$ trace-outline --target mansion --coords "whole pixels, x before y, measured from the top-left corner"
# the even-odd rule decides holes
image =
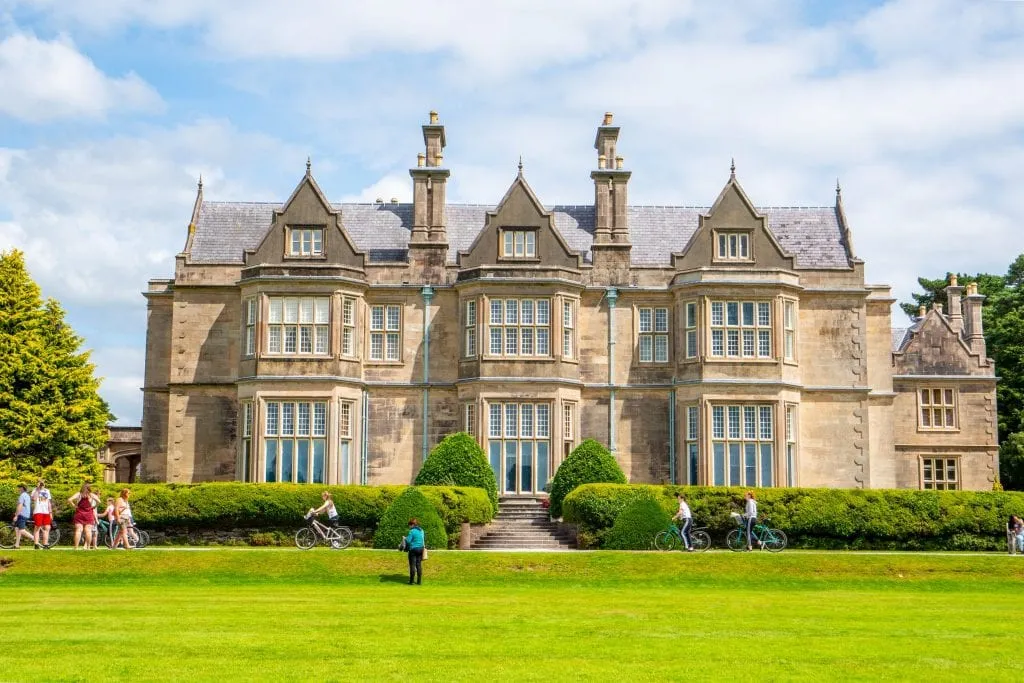
[[[544,205],[521,170],[497,204],[454,204],[446,202],[445,128],[431,111],[412,176],[413,202],[336,203],[324,196],[308,167],[284,203],[206,202],[201,181],[184,248],[175,258],[174,278],[149,281],[141,479],[174,482],[224,481],[399,484],[411,483],[430,450],[448,433],[467,430],[485,450],[503,495],[541,493],[566,455],[585,437],[607,443],[631,482],[772,487],[991,489],[998,471],[994,366],[986,354],[977,288],[948,283],[948,309],[923,310],[907,329],[892,329],[890,288],[864,283],[864,262],[856,257],[838,186],[834,206],[763,208],[751,202],[733,172],[710,208],[630,205],[630,174],[618,149],[619,128],[608,113],[596,131],[592,205]]]

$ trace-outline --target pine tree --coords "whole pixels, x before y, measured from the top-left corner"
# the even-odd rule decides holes
[[[107,424],[113,417],[98,392],[99,382],[87,351],[79,351],[83,341],[65,322],[63,308],[52,298],[43,302],[39,288],[29,275],[21,251],[0,252],[0,469],[8,476],[33,476],[44,472],[66,474],[69,478],[94,477],[100,472],[95,455],[107,439]]]

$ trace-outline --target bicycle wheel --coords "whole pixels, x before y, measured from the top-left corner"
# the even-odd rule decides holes
[[[727,548],[735,552],[745,551],[746,547],[746,543],[745,530],[738,529],[734,529],[727,534],[726,544]]]
[[[659,532],[654,538],[654,545],[657,550],[668,551],[678,548],[679,544],[679,538],[673,533],[667,530]]]
[[[48,539],[47,548],[51,548],[58,545],[61,537],[61,533],[59,528],[55,526],[51,526],[49,533]]]
[[[786,547],[788,540],[784,532],[778,529],[769,529],[766,534],[764,540],[764,548],[770,552],[780,552]]]
[[[296,532],[295,537],[296,546],[301,549],[307,550],[313,548],[317,541],[317,537],[315,531],[309,527],[303,527]]]
[[[117,537],[117,529],[114,525],[107,526],[106,532],[101,532],[101,540],[108,549],[115,549],[115,545]]]
[[[17,532],[13,524],[3,524],[0,528],[0,548],[5,549],[13,549],[16,540]]]
[[[703,552],[708,550],[711,545],[711,537],[704,531],[697,530],[691,533],[691,545],[695,552]]]
[[[329,546],[333,549],[344,549],[349,546],[353,538],[353,532],[347,527],[340,527],[332,529],[328,536]]]
[[[135,530],[138,538],[137,543],[137,548],[143,548],[148,547],[150,538],[148,532],[137,528]]]
[[[138,549],[143,547],[140,543],[140,536],[139,532],[137,528],[133,526],[128,527],[127,535],[130,545],[134,549]]]

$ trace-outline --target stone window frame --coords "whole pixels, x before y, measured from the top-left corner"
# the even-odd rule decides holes
[[[576,435],[578,431],[576,424],[578,417],[577,403],[573,401],[561,400],[562,409],[561,413],[562,431],[562,462],[566,459],[572,451],[576,444]]]
[[[797,485],[796,480],[797,463],[799,458],[799,403],[785,403],[783,409],[784,433],[786,486],[793,487]]]
[[[799,361],[799,302],[796,298],[782,297],[781,302],[780,330],[782,342],[782,346],[778,353],[785,364],[796,365]],[[790,323],[787,319],[787,311],[792,311],[792,327],[788,327]],[[790,346],[792,352],[790,356]]]
[[[712,230],[712,263],[751,263],[755,262],[754,251],[753,229],[728,228]],[[741,257],[742,249],[746,245],[746,255]],[[722,255],[723,241],[724,240],[725,255]],[[734,246],[736,255],[730,256]],[[735,237],[735,242],[731,239]]]
[[[311,260],[325,260],[327,255],[327,230],[325,225],[308,224],[298,224],[296,225],[287,225],[285,230],[284,257],[288,259]],[[303,234],[309,232],[309,253],[302,253],[304,242],[302,238]],[[293,251],[296,235],[299,239],[299,253]],[[319,232],[319,251],[315,250],[316,238]]]
[[[358,297],[346,294],[342,294],[340,298],[340,335],[339,350],[341,358],[352,360],[359,358],[357,326],[357,315]]]
[[[778,317],[774,299],[751,297],[705,297],[706,315],[705,321],[707,329],[704,340],[707,350],[704,360],[711,362],[750,363],[776,363],[778,350],[775,337]],[[747,303],[753,306],[751,324],[744,323],[744,307]],[[730,355],[730,332],[736,332],[736,355]],[[746,330],[751,332],[752,355],[745,355],[746,343]],[[736,324],[730,323],[729,304],[736,304]],[[761,353],[762,341],[765,337],[770,345],[769,352],[766,356]],[[721,353],[716,353],[716,332],[720,332]],[[768,311],[769,320],[767,324],[762,323],[762,313]],[[716,310],[721,314],[720,322],[716,322]]]
[[[239,426],[238,430],[239,438],[239,444],[238,461],[235,480],[247,483],[253,481],[252,474],[255,453],[253,447],[255,428],[255,402],[251,400],[244,400],[239,402]]]
[[[461,317],[463,333],[462,348],[462,358],[475,358],[481,353],[480,346],[480,335],[479,331],[481,306],[479,298],[473,297],[460,300],[460,305],[462,313]]]
[[[662,367],[671,365],[673,361],[672,307],[671,303],[640,301],[633,304],[634,340],[633,362],[644,367]],[[658,360],[658,338],[665,338],[665,360]],[[644,339],[650,339],[650,360],[643,360],[643,348]],[[644,311],[649,311],[650,330],[643,330],[643,321]],[[661,329],[658,324],[658,311],[665,311],[664,325]]]
[[[275,449],[275,482],[323,485],[329,482],[329,462],[332,450],[330,444],[332,409],[333,402],[329,396],[268,396],[261,399],[263,413],[258,434],[260,443],[258,481],[266,482],[268,446],[268,441],[275,441],[279,444]],[[308,481],[298,481],[298,441],[309,441]],[[280,444],[285,441],[293,441],[293,469],[288,481],[282,482],[283,464],[283,448]],[[313,482],[315,447],[315,441],[323,441],[323,482]],[[308,433],[302,433],[302,405],[307,406]],[[317,406],[323,406],[323,430],[317,430]],[[290,412],[290,424],[286,427],[286,412]],[[286,405],[292,406],[290,411],[285,410]],[[274,424],[271,428],[272,416]]]
[[[915,391],[915,400],[917,408],[917,431],[928,433],[955,433],[960,431],[959,406],[959,390],[957,386],[927,384],[916,386]],[[937,414],[943,416],[943,422],[942,426],[936,426],[934,419]],[[928,392],[929,402],[925,403],[923,399],[924,392]],[[934,403],[935,393],[939,393],[940,403]],[[925,424],[924,416],[927,410],[929,424]],[[948,419],[952,414],[953,424],[949,426]]]
[[[486,402],[487,427],[483,431],[486,454],[497,479],[499,495],[516,495],[508,489],[507,471],[509,451],[507,444],[516,443],[517,457],[522,453],[522,443],[530,443],[534,458],[531,476],[533,493],[541,492],[554,474],[552,466],[552,449],[558,434],[551,418],[556,417],[555,402],[542,399],[523,399],[495,397]],[[541,483],[540,463],[544,457],[543,478],[547,480]],[[520,482],[516,481],[513,488],[518,492],[520,488]],[[529,420],[522,420],[525,413],[531,416]],[[529,407],[528,413],[523,411],[524,407]],[[521,472],[516,465],[517,476]]]
[[[700,485],[700,470],[701,434],[700,403],[685,404],[682,413],[683,417],[684,465],[685,479],[687,484],[693,486]]]
[[[499,231],[497,251],[497,257],[499,261],[528,262],[539,262],[539,228],[531,226],[502,226]],[[516,254],[517,245],[516,240],[518,235],[522,235],[522,241],[523,251],[521,255]],[[529,247],[532,243],[533,253],[529,254]],[[506,248],[511,246],[511,253],[506,253]]]
[[[242,358],[254,358],[257,354],[258,347],[257,342],[257,334],[259,315],[259,297],[255,295],[243,298],[242,305],[243,324],[242,345]]]
[[[571,363],[577,363],[579,359],[579,325],[580,299],[562,294],[558,296],[559,302],[558,310],[559,342],[560,360]],[[566,328],[567,310],[568,311],[570,327]],[[570,353],[566,354],[566,343],[570,346]]]
[[[365,341],[366,347],[366,363],[370,365],[380,365],[399,366],[404,364],[404,329],[405,301],[398,299],[381,299],[364,303],[367,309]],[[397,334],[397,358],[388,358],[388,335]],[[374,321],[374,308],[382,308],[383,324],[378,330]],[[376,335],[381,335],[381,354],[380,358],[375,358],[373,342]],[[392,308],[398,308],[398,322],[396,327],[392,328],[390,314]]]
[[[556,330],[555,320],[560,321],[561,306],[558,297],[547,295],[497,295],[485,297],[483,306],[478,307],[478,315],[485,321],[486,337],[486,347],[480,349],[480,354],[488,360],[509,359],[528,361],[552,361],[555,357],[552,342],[553,338],[561,340],[553,334]],[[522,353],[522,333],[524,329],[533,330],[531,341],[533,352],[529,354]],[[522,323],[523,301],[531,301],[531,323]],[[546,341],[547,353],[538,353],[539,344],[538,339],[543,335],[538,335],[539,330],[546,330]],[[546,303],[547,323],[537,323],[540,308],[537,304],[542,301]],[[509,309],[507,304],[511,300],[516,301],[515,323],[507,323]],[[500,330],[500,353],[493,352],[495,338],[492,330]],[[514,353],[509,351],[510,345],[509,329],[516,329]],[[494,304],[500,300],[500,322],[494,322]]]
[[[778,413],[776,403],[759,401],[735,401],[726,399],[711,402],[707,411],[709,431],[707,441],[710,445],[709,456],[710,460],[709,485],[718,486],[779,487],[776,474],[778,455],[777,451]],[[755,445],[754,483],[750,483],[748,477],[747,444]],[[732,481],[731,445],[738,445],[738,481]],[[765,484],[764,446],[769,446],[770,462],[767,470],[772,482]],[[722,478],[718,478],[719,468],[716,458],[716,447],[722,443]],[[770,426],[765,430],[764,417],[767,411]],[[752,413],[754,418],[752,423],[747,416]],[[752,433],[748,428],[753,425]]]
[[[476,431],[477,421],[477,405],[475,401],[463,402],[462,414],[463,420],[463,431],[471,435],[475,440],[477,437]]]
[[[961,455],[929,454],[919,456],[919,484],[921,490],[958,490],[962,489],[961,466]],[[941,463],[942,478],[935,476],[938,471],[935,467],[937,463]],[[930,479],[925,476],[930,472],[932,474]],[[954,478],[948,478],[951,471]]]
[[[356,411],[356,401],[351,399],[340,399],[338,403],[338,425],[337,483],[341,485],[352,484],[351,470],[353,461],[353,446],[356,430],[354,426]]]
[[[332,357],[331,342],[331,296],[326,294],[269,293],[266,296],[267,315],[266,320],[262,325],[265,331],[265,339],[262,355],[270,358],[279,359],[311,358],[322,359]],[[297,299],[296,322],[287,322],[287,300]],[[303,300],[312,300],[312,321],[302,322]],[[302,328],[312,328],[310,332],[311,351],[307,352],[302,351]],[[295,327],[295,351],[286,351],[287,331],[288,327]],[[318,321],[318,302],[326,301],[326,321]],[[281,310],[280,321],[273,321],[274,301],[281,300]],[[278,351],[272,350],[273,328],[278,328]],[[325,345],[325,351],[317,352],[317,339],[322,339]]]
[[[683,357],[685,362],[695,362],[700,360],[700,309],[699,300],[695,299],[683,302],[683,324],[684,328],[683,349]]]

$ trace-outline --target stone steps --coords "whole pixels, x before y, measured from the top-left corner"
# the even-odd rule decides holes
[[[499,498],[499,511],[485,535],[473,542],[472,549],[524,549],[567,550],[572,549],[573,540],[568,533],[562,531],[557,523],[551,521],[547,510],[541,506],[541,498]]]

